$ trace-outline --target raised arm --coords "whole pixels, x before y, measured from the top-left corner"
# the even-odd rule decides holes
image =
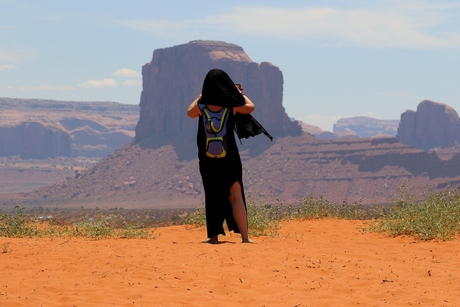
[[[201,111],[198,105],[198,104],[201,99],[201,93],[190,105],[187,110],[187,115],[192,118],[195,118],[201,115]]]
[[[247,114],[252,113],[250,112],[254,111],[255,107],[253,103],[247,96],[243,95],[243,96],[245,99],[245,105],[238,107],[234,107],[234,113]]]

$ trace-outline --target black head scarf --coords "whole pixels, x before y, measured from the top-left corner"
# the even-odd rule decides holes
[[[242,106],[245,104],[245,100],[242,94],[239,92],[234,83],[225,71],[218,69],[211,69],[207,74],[203,82],[202,95],[200,103],[208,105],[214,105],[226,107],[231,107]]]

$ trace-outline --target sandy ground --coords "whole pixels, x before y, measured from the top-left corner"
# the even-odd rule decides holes
[[[447,242],[416,242],[410,237],[389,238],[379,234],[363,234],[358,228],[363,223],[356,221],[322,220],[315,221],[290,222],[282,226],[280,237],[255,237],[256,244],[242,244],[237,236],[231,235],[222,238],[223,243],[216,245],[201,243],[205,238],[205,230],[186,226],[159,228],[155,230],[156,239],[113,239],[97,240],[69,238],[49,239],[20,239],[0,238],[0,306],[408,306],[412,305],[431,306],[460,306],[460,239]]]

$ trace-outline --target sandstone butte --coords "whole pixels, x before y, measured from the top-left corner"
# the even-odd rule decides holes
[[[442,189],[449,185],[455,188],[460,182],[460,174],[458,149],[425,151],[399,142],[397,138],[346,138],[330,140],[322,140],[302,131],[299,123],[289,118],[282,104],[283,88],[283,77],[279,68],[268,62],[254,63],[241,47],[223,42],[211,41],[193,41],[186,44],[155,50],[151,61],[142,67],[143,87],[140,102],[140,118],[135,130],[136,134],[134,141],[122,147],[93,167],[84,171],[76,171],[75,175],[59,183],[24,194],[24,199],[41,199],[52,206],[80,206],[103,205],[135,208],[146,207],[187,207],[202,206],[203,192],[198,167],[196,143],[195,137],[197,121],[187,117],[185,111],[189,104],[200,92],[203,79],[209,69],[220,68],[228,72],[234,81],[242,84],[245,92],[256,104],[254,115],[276,139],[272,142],[263,135],[248,139],[243,139],[240,148],[243,164],[245,189],[249,197],[268,203],[296,204],[305,196],[322,196],[334,202],[359,202],[365,204],[390,203],[401,185],[408,182],[416,187]],[[403,114],[398,136],[407,144],[415,140],[409,136],[420,135],[421,126],[428,122],[433,125],[437,120],[424,119],[422,107],[416,112]],[[449,109],[441,104],[425,102],[428,107]],[[433,129],[444,134],[443,128]],[[458,115],[453,117],[452,121],[458,121]]]
[[[0,98],[0,157],[19,156],[24,159],[43,159],[61,157],[74,158],[78,156],[100,158],[105,157],[134,138],[134,123],[139,117],[139,107],[134,105],[125,105],[113,102],[79,102],[36,99]]]

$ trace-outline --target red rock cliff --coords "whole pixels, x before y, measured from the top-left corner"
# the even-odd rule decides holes
[[[412,146],[416,148],[427,150],[439,147],[444,148],[454,146],[460,142],[460,121],[458,113],[451,107],[441,103],[431,102],[433,101],[425,100],[418,105],[416,112],[409,110],[402,114],[400,123],[398,129],[397,138],[401,143]]]
[[[23,158],[36,158],[41,159],[50,157],[65,156],[70,156],[70,144],[71,142],[69,134],[50,125],[48,126],[42,123],[36,122],[24,122],[19,125],[10,127],[0,127],[0,156],[6,156],[19,155]]]
[[[241,83],[246,93],[256,105],[256,109],[253,114],[274,137],[301,134],[301,126],[296,122],[292,122],[288,117],[282,104],[283,88],[283,77],[279,68],[267,62],[259,64],[252,61],[242,48],[236,45],[217,41],[193,41],[186,44],[155,50],[151,61],[143,66],[143,87],[140,103],[140,118],[136,128],[136,141],[150,138],[163,139],[163,143],[167,143],[178,135],[195,135],[197,122],[187,117],[186,112],[188,105],[201,93],[202,83],[207,72],[213,68],[220,68],[227,72],[235,83]],[[194,144],[194,138],[180,138],[186,141],[190,140]]]

